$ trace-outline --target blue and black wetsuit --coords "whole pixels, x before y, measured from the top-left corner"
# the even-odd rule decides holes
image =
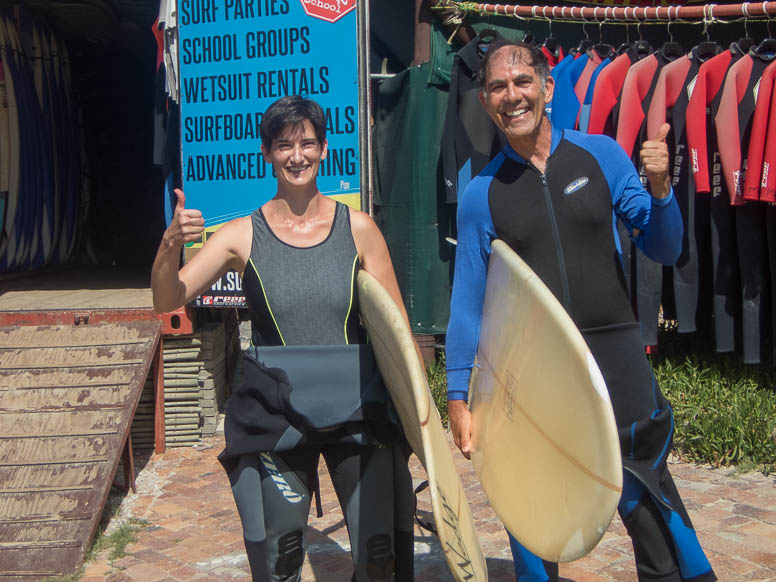
[[[320,455],[324,457],[347,524],[354,565],[353,581],[370,582],[413,579],[413,496],[406,451],[393,409],[358,320],[356,277],[361,262],[351,232],[348,207],[338,203],[329,236],[316,246],[300,248],[283,242],[273,233],[260,209],[251,216],[253,228],[252,248],[242,281],[251,316],[253,346],[246,354],[244,381],[234,391],[225,418],[226,448],[218,458],[226,468],[243,526],[245,544],[254,581],[298,581],[306,551],[305,531]]]
[[[625,473],[623,495],[618,509],[633,541],[639,579],[678,581],[716,579],[703,552],[667,468],[666,459],[672,444],[673,419],[670,405],[661,394],[642,348],[640,331],[627,294],[615,222],[621,220],[637,247],[654,260],[672,265],[681,251],[682,221],[673,193],[663,200],[654,199],[643,187],[630,159],[612,138],[553,128],[550,156],[543,174],[507,146],[467,188],[458,210],[458,246],[447,345],[448,399],[466,399],[479,336],[491,241],[499,237],[521,256],[562,303],[585,338],[606,380],[618,426]],[[511,539],[518,581],[546,581],[549,577],[542,562]]]

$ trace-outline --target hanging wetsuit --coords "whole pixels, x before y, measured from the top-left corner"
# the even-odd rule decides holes
[[[630,67],[641,58],[635,48],[629,47],[613,61],[602,70],[596,81],[591,103],[587,132],[593,134],[604,134],[614,138],[616,134],[617,122],[619,115],[621,91],[627,74]],[[623,266],[626,282],[626,288],[633,303],[634,301],[634,278],[632,272],[635,266],[632,260],[634,250],[627,231],[619,220],[617,226],[621,246]]]
[[[776,90],[772,90],[771,100],[768,109],[768,113],[764,122],[767,126],[765,145],[763,155],[763,169],[761,175],[759,194],[759,200],[770,203],[776,202]],[[755,120],[755,127],[758,127],[758,120]],[[757,116],[757,109],[754,115]]]
[[[696,315],[698,311],[699,289],[699,246],[697,238],[696,225],[700,226],[701,240],[705,240],[704,234],[708,207],[702,204],[696,209],[694,184],[690,178],[690,168],[685,127],[686,109],[701,64],[719,52],[719,46],[711,43],[702,50],[696,47],[687,55],[672,62],[662,69],[647,116],[647,136],[655,135],[666,120],[670,121],[671,131],[667,137],[669,151],[673,151],[671,168],[672,186],[681,211],[684,230],[681,255],[673,268],[673,287],[679,333],[688,333],[696,331]],[[662,288],[661,269],[654,268],[657,276],[644,283],[655,283],[647,292],[659,298]],[[654,322],[650,320],[649,325],[657,326],[658,312],[646,313],[638,311],[643,325],[647,317],[654,318]],[[697,216],[705,211],[705,216]],[[648,289],[645,285],[639,289]]]
[[[579,112],[585,96],[590,79],[594,71],[603,60],[595,50],[590,50],[586,53],[562,67],[556,67],[551,74],[555,82],[552,103],[552,122],[558,127],[572,129],[576,128]]]
[[[613,62],[607,57],[595,68],[590,78],[580,110],[577,123],[577,129],[584,133],[589,133],[588,129],[590,114],[595,87],[599,78],[601,73]]]
[[[673,434],[671,405],[662,397],[643,350],[638,327],[625,289],[614,224],[615,216],[621,219],[629,230],[642,251],[663,262],[672,263],[680,252],[681,218],[672,194],[661,200],[653,199],[644,189],[632,163],[612,139],[553,127],[549,157],[543,174],[507,146],[469,186],[459,206],[455,274],[446,349],[447,357],[448,400],[466,400],[480,330],[491,241],[499,237],[521,256],[561,302],[580,329],[606,380],[619,432],[624,470],[624,486],[619,511],[633,541],[639,579],[669,581],[716,580],[665,465]],[[511,539],[518,581],[543,581],[549,579],[542,561]]]
[[[680,56],[660,49],[631,66],[624,82],[621,95],[620,108],[616,137],[617,141],[630,157],[637,168],[641,167],[639,157],[640,145],[646,138],[646,115],[650,107],[661,69]],[[634,290],[636,309],[640,323],[643,342],[645,346],[655,346],[657,342],[657,326],[661,300],[660,288],[659,284],[662,280],[662,266],[648,260],[643,254],[634,251],[636,280]]]
[[[325,458],[347,524],[355,570],[353,581],[387,581],[395,579],[413,580],[412,485],[393,409],[358,320],[356,281],[359,259],[351,231],[348,206],[338,203],[328,238],[313,247],[298,248],[275,237],[260,208],[251,215],[253,234],[251,253],[242,281],[251,317],[253,346],[246,354],[244,382],[233,393],[225,417],[226,448],[218,458],[226,468],[244,530],[245,544],[254,581],[298,581],[305,555],[305,531],[312,493],[316,487],[319,455]]]
[[[540,47],[540,49],[547,59],[550,70],[551,70],[565,58],[565,54],[561,45],[555,41],[555,46],[547,46],[547,42],[551,39],[547,39],[544,45]]]
[[[741,303],[734,209],[730,206],[726,183],[722,178],[716,134],[713,128],[713,119],[718,111],[723,82],[729,68],[746,53],[751,42],[747,44],[732,43],[729,49],[703,63],[699,69],[696,83],[686,110],[686,131],[693,178],[697,193],[709,193],[710,235],[713,283],[712,287],[715,340],[715,350],[721,353],[732,352],[735,348],[735,322],[739,315]],[[709,167],[713,173],[709,177]]]
[[[731,203],[735,208],[736,231],[741,287],[743,362],[752,364],[761,362],[761,342],[768,324],[762,300],[767,288],[767,248],[765,220],[765,204],[757,202],[745,203],[743,197],[744,175],[759,82],[767,66],[773,61],[774,54],[760,54],[752,50],[730,67],[722,89],[719,108],[714,118],[723,176],[727,186]]]
[[[503,137],[481,105],[479,99],[480,84],[479,74],[486,47],[479,35],[456,53],[452,68],[447,111],[441,141],[442,170],[444,179],[447,203],[456,203],[471,179],[478,174],[503,147],[505,143]]]
[[[595,134],[603,134],[615,138],[616,134],[622,88],[629,69],[635,63],[643,57],[633,46],[627,48],[602,71],[597,79],[591,103],[590,116],[588,124],[588,133]]]
[[[763,73],[757,86],[757,92],[755,109],[752,120],[752,127],[747,152],[746,170],[742,194],[743,199],[749,201],[756,201],[761,199],[761,184],[763,180],[763,171],[767,182],[768,166],[764,166],[766,138],[773,91],[773,86],[776,79],[776,60],[767,66]]]

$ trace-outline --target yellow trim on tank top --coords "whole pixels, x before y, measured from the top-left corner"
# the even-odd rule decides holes
[[[262,290],[262,291],[267,308],[271,316],[272,320],[275,325],[277,331],[284,346],[287,345],[286,344],[276,320],[268,299],[261,277],[259,274],[257,269],[251,258],[249,258],[248,262],[252,267],[256,275]]]
[[[344,325],[344,333],[346,344],[350,344],[348,336],[347,329],[350,314],[352,310],[354,297],[354,285],[356,273],[356,268],[359,258],[357,253],[354,258],[351,272],[350,291],[350,299]]]

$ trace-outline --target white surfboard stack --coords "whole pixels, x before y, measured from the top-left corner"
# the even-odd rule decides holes
[[[80,130],[72,97],[69,58],[65,44],[50,30],[36,22],[19,6],[8,12],[0,12],[0,273],[41,267],[49,264],[65,262],[74,255],[79,235],[79,212],[81,181]]]

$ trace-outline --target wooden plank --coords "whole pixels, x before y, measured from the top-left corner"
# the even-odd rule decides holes
[[[90,326],[61,325],[51,326],[32,326],[4,328],[0,328],[0,347],[18,348],[23,347],[57,347],[61,345],[71,346],[101,346],[113,343],[146,342],[150,340],[144,333],[143,327],[138,325],[99,324]],[[54,338],[62,344],[53,344]]]
[[[0,390],[32,388],[40,389],[54,387],[80,388],[82,387],[110,385],[122,385],[129,384],[136,372],[133,366],[116,367],[112,366],[97,367],[81,366],[76,366],[65,369],[60,368],[52,369],[39,368],[26,370],[0,370]]]
[[[0,402],[0,413],[43,412],[52,407],[52,403],[60,403],[57,410],[61,412],[91,409],[122,408],[126,406],[132,394],[129,385],[114,386],[67,388],[56,388],[28,389],[9,391],[4,396]]]
[[[137,344],[133,343],[99,347],[72,347],[66,346],[55,348],[23,348],[19,349],[7,348],[0,349],[0,368],[12,369],[51,368],[84,366],[129,365],[140,364],[147,344]]]

